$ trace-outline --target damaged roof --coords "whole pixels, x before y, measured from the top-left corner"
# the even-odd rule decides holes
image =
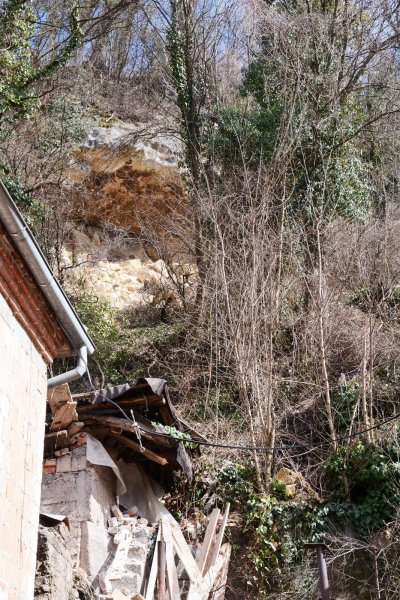
[[[140,378],[134,382],[82,394],[70,395],[68,387],[62,386],[49,393],[48,400],[52,414],[48,418],[51,433],[46,436],[49,443],[44,445],[51,451],[53,438],[59,445],[61,430],[67,430],[74,421],[81,423],[81,431],[90,433],[106,446],[115,448],[126,462],[143,462],[169,470],[183,470],[190,482],[193,474],[191,461],[185,446],[185,431],[188,427],[181,422],[171,402],[166,381],[162,379]],[[173,427],[177,438],[182,436],[182,442],[170,437],[170,430],[164,427]],[[63,446],[68,446],[70,442],[67,432]],[[196,432],[190,431],[191,439],[196,439]],[[58,400],[57,395],[62,387],[64,391]]]

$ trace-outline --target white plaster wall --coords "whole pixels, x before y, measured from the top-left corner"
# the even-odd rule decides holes
[[[33,596],[41,486],[42,464],[47,385],[46,376],[46,365],[26,333],[17,322],[4,298],[0,294],[0,555],[0,600],[31,600]]]

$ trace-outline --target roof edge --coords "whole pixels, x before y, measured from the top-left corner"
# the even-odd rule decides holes
[[[0,178],[0,218],[12,240],[18,249],[26,264],[40,288],[43,294],[53,309],[58,321],[71,343],[77,354],[82,346],[86,346],[89,354],[94,353],[95,347],[92,341],[62,288],[52,271],[46,259],[22,216]]]

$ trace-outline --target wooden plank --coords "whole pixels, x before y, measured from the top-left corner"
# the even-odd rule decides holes
[[[202,590],[204,595],[202,600],[206,600],[208,598],[218,574],[223,567],[225,559],[223,555],[219,555],[217,560],[215,564],[210,567],[203,580],[203,586]],[[192,592],[191,587],[188,594],[187,600],[195,600],[197,596],[196,595],[196,591]]]
[[[223,564],[220,570],[219,570],[212,586],[214,592],[213,596],[213,600],[224,600],[228,574],[230,558],[231,556],[232,546],[230,543],[226,543],[221,546],[220,554],[223,558]]]
[[[72,394],[72,399],[80,399],[91,398],[95,399],[98,394],[105,394],[106,390],[96,390],[88,391],[81,393],[76,393]],[[133,394],[137,393],[141,393],[141,388],[151,389],[148,383],[144,382],[145,383],[138,383],[132,388],[123,393],[114,400],[118,402],[121,397],[125,398],[125,394],[131,393]]]
[[[44,440],[44,447],[45,453],[50,452],[54,450],[63,448],[68,447],[71,443],[70,439],[68,435],[67,431],[63,430],[58,432],[46,434]]]
[[[164,516],[162,519],[162,531],[166,546],[167,588],[169,596],[169,600],[181,600],[178,577],[174,557],[174,548],[170,525],[168,518]]]
[[[151,567],[146,590],[145,600],[153,600],[156,581],[157,576],[158,556],[158,549],[157,544],[159,540],[160,542],[161,536],[161,528],[159,527],[156,540],[155,545]]]
[[[141,396],[118,400],[117,398],[116,402],[121,408],[125,409],[129,408],[142,407],[148,405],[152,407],[165,406],[165,401],[159,396],[154,394],[147,396]],[[89,413],[93,411],[101,412],[103,410],[108,410],[113,409],[118,410],[113,402],[105,401],[100,403],[81,406],[79,408],[79,413]]]
[[[220,511],[218,508],[214,508],[210,516],[209,522],[206,530],[204,539],[200,549],[200,551],[196,561],[199,568],[201,574],[204,575],[206,571],[206,566],[209,561],[210,553],[211,555],[212,547],[215,542],[215,537],[218,521],[220,515]]]
[[[115,439],[121,444],[133,450],[160,465],[163,466],[167,465],[168,463],[167,459],[144,447],[142,452],[139,444],[123,435],[121,435],[111,430],[108,435]]]
[[[89,391],[87,392],[79,393],[75,393],[71,395],[73,400],[79,400],[86,399],[91,400],[89,399],[94,399],[95,395],[95,392],[93,391]]]
[[[200,571],[188,545],[178,525],[171,524],[171,528],[172,536],[175,548],[178,555],[191,581],[196,584],[200,584],[202,579]]]
[[[55,410],[53,414],[53,420],[50,427],[50,432],[60,431],[68,428],[71,423],[78,420],[78,415],[76,411],[77,402],[71,400],[58,405]]]
[[[187,596],[187,600],[206,600],[214,587],[215,590],[220,573],[221,574],[228,568],[230,555],[230,544],[226,544],[227,548],[222,548],[215,563],[208,570],[202,581],[202,586],[200,591],[191,585]],[[223,587],[223,593],[225,593],[225,589]],[[218,590],[221,591],[219,587]]]
[[[223,519],[217,537],[216,542],[213,548],[210,561],[210,567],[216,563],[221,547],[229,515],[230,507],[229,502],[226,507]]]
[[[172,595],[170,596],[170,600],[181,600],[179,581],[178,577],[177,568],[174,560],[173,559],[172,578]]]

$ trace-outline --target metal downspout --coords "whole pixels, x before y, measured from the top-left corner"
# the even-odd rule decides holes
[[[77,364],[75,368],[66,372],[53,377],[47,380],[48,389],[50,388],[70,382],[80,378],[86,372],[87,368],[87,346],[82,346],[79,350],[78,356],[78,360]]]

